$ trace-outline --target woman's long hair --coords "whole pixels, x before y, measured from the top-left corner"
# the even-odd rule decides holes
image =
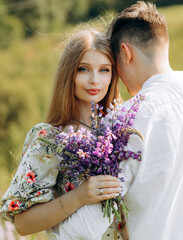
[[[112,66],[112,77],[110,85],[107,93],[103,100],[99,103],[104,107],[104,113],[106,113],[107,108],[111,102],[115,99],[119,97],[118,79],[116,72],[115,64],[109,41],[101,34],[95,31],[84,30],[86,31],[81,31],[73,35],[64,50],[61,57],[56,75],[52,98],[47,117],[46,122],[54,126],[65,126],[69,124],[73,119],[78,118],[79,114],[79,109],[76,96],[75,98],[75,79],[78,67],[79,64],[84,53],[89,50],[94,49],[99,51],[107,56],[111,62]]]

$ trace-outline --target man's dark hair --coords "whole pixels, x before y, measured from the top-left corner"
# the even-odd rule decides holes
[[[142,1],[138,1],[137,3],[124,10],[119,14],[117,16],[112,22],[107,32],[107,35],[111,43],[111,47],[113,51],[116,56],[119,54],[120,48],[121,43],[127,42],[133,44],[143,52],[147,56],[151,55],[152,51],[151,47],[152,47],[156,44],[160,43],[162,41],[166,42],[170,40],[168,40],[168,35],[167,24],[164,16],[160,14],[157,10],[155,5],[151,3],[146,3]]]

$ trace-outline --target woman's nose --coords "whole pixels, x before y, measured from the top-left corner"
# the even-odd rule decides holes
[[[99,82],[99,77],[97,71],[93,71],[90,77],[90,82],[89,80],[90,84],[92,84],[97,85]]]

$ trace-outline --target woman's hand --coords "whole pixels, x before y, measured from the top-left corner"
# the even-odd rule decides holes
[[[81,205],[89,204],[93,204],[104,200],[113,198],[119,195],[120,191],[122,190],[120,186],[120,182],[118,179],[118,178],[108,175],[100,175],[96,176],[93,176],[88,179],[81,184],[79,185],[77,189],[75,189],[76,193],[75,192],[78,201],[82,204]],[[101,193],[100,191],[100,189],[102,189]]]
[[[114,198],[121,191],[120,187],[120,183],[118,179],[109,175],[101,175],[97,176],[93,176],[88,179],[81,184],[76,188],[66,194],[46,203],[38,204],[33,206],[27,210],[15,215],[14,223],[18,232],[22,235],[26,235],[34,233],[45,230],[54,226],[61,222],[69,216],[73,214],[77,210],[83,206],[92,204],[97,203],[103,200]],[[103,189],[103,195],[100,194],[100,189]]]

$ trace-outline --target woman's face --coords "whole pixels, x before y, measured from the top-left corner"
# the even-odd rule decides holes
[[[104,54],[97,50],[92,50],[87,51],[85,54],[84,53],[78,67],[75,80],[75,96],[77,97],[79,104],[91,104],[91,100],[92,101],[96,103],[100,102],[105,96],[107,94],[108,88],[110,84],[112,76],[112,66],[111,62],[108,57]]]

